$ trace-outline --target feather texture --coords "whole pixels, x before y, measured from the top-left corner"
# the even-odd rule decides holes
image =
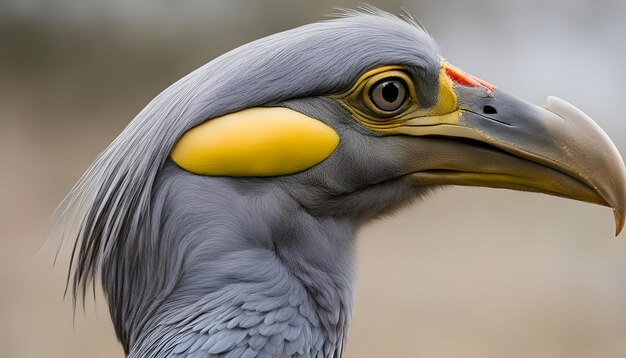
[[[375,67],[388,64],[403,64],[412,69],[424,106],[436,101],[439,57],[434,41],[410,18],[406,20],[370,7],[361,11],[349,12],[338,18],[307,25],[254,41],[231,51],[202,66],[163,91],[142,110],[84,174],[63,203],[60,222],[71,225],[61,228],[68,237],[72,232],[72,222],[78,222],[69,283],[76,300],[100,274],[117,335],[129,356],[248,357],[294,356],[311,357],[337,357],[341,354],[352,303],[352,238],[360,222],[355,216],[371,217],[372,199],[365,190],[353,194],[354,201],[342,204],[336,200],[338,193],[349,190],[323,176],[314,178],[306,172],[292,178],[240,179],[200,177],[183,171],[167,159],[173,146],[185,131],[211,118],[253,106],[286,105],[289,100],[336,94],[348,89],[360,75]],[[306,191],[296,195],[288,188],[298,185],[300,179],[310,179],[317,188],[328,188],[322,202],[314,202]],[[316,103],[331,114],[342,110],[319,99]],[[406,194],[390,189],[385,195],[400,198]],[[327,165],[342,166],[339,160]]]

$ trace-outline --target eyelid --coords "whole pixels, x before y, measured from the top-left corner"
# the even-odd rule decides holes
[[[350,89],[342,93],[328,96],[329,98],[334,99],[360,123],[368,128],[394,128],[406,122],[408,116],[412,113],[419,112],[422,108],[417,98],[416,87],[410,69],[404,66],[398,65],[389,65],[376,68],[369,71],[362,75]],[[370,100],[367,95],[372,86],[379,81],[384,79],[396,77],[401,79],[406,83],[407,93],[403,106],[398,110],[391,113],[373,109],[372,106],[375,106]],[[370,102],[369,106],[366,102]]]

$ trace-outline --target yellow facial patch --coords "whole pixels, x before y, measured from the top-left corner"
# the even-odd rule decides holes
[[[440,70],[438,101],[434,106],[424,107],[419,103],[412,79],[403,66],[385,66],[369,71],[360,77],[352,88],[345,93],[332,97],[351,113],[355,120],[365,127],[373,131],[391,134],[403,134],[410,131],[413,136],[425,128],[437,125],[448,124],[452,125],[457,124],[461,113],[458,107],[457,96],[453,89],[453,83],[446,73],[444,68]],[[401,80],[406,84],[408,93],[405,105],[398,112],[390,116],[382,114],[371,101],[371,88],[381,82],[392,78]]]
[[[171,159],[182,168],[196,174],[215,176],[276,176],[296,173],[312,167],[326,159],[338,146],[339,136],[332,128],[317,120],[290,109],[279,107],[255,107],[208,120],[186,132],[179,140],[171,152]]]

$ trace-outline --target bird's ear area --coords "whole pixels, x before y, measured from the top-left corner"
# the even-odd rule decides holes
[[[171,152],[171,159],[183,169],[199,175],[245,177],[263,177],[293,174],[311,168],[329,157],[339,144],[340,137],[332,128],[318,120],[293,110],[281,107],[254,107],[208,120],[186,132],[178,141]]]
[[[437,98],[434,105],[424,105],[425,100],[421,100],[414,82],[420,79],[410,75],[411,71],[406,66],[396,65],[382,66],[369,71],[362,75],[348,91],[331,97],[350,113],[355,120],[363,126],[375,132],[383,132],[401,126],[424,126],[444,124],[456,124],[460,115],[458,104],[457,95],[454,89],[454,83],[447,73],[443,63],[439,75],[437,94]]]

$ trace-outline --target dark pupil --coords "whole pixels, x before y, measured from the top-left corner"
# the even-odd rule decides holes
[[[383,98],[388,102],[392,102],[396,101],[399,95],[399,90],[398,86],[399,85],[394,82],[388,82],[383,84],[382,93]]]

